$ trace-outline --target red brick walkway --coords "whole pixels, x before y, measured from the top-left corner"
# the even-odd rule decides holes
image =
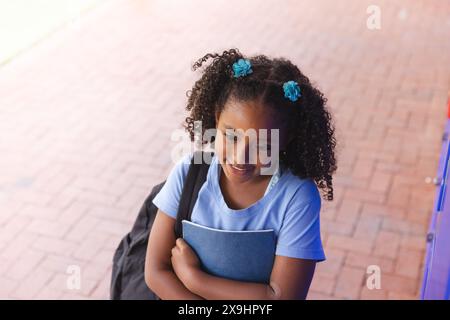
[[[197,77],[190,70],[191,63],[205,53],[236,46],[245,54],[263,53],[291,58],[326,92],[336,119],[339,143],[339,168],[335,181],[336,201],[326,205],[322,213],[322,227],[328,261],[319,265],[309,297],[321,299],[416,298],[420,285],[426,232],[434,195],[434,187],[424,183],[424,178],[435,174],[445,118],[450,69],[450,4],[440,0],[402,1],[376,1],[381,9],[381,30],[368,30],[366,9],[374,1],[285,1],[248,2],[228,1],[180,2],[135,0],[114,2],[99,7],[82,18],[80,29],[62,30],[0,69],[0,266],[0,298],[107,298],[113,252],[120,239],[130,227],[141,204],[152,185],[164,179],[170,168],[170,133],[179,126],[184,116],[185,93]],[[365,286],[367,265],[380,265],[382,290],[368,290]],[[82,290],[69,290],[67,268],[72,265],[80,266]]]

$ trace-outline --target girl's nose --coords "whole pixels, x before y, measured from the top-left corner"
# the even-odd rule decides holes
[[[246,142],[242,141],[236,144],[235,147],[234,164],[256,164],[256,157],[255,159],[256,154],[254,154],[256,149],[256,146],[252,145],[251,139],[246,138],[245,141]]]
[[[236,145],[236,153],[234,159],[235,159],[234,164],[245,164],[246,162],[247,157],[248,153],[248,149],[246,145],[242,143]]]

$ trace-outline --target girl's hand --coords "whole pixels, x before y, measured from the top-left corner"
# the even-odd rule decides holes
[[[176,245],[173,247],[171,252],[172,254],[171,260],[173,269],[177,276],[189,290],[191,284],[194,280],[195,276],[200,269],[200,262],[197,256],[190,246],[181,238],[176,239]]]

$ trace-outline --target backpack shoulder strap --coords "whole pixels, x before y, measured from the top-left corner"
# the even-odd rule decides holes
[[[191,162],[183,188],[179,204],[175,226],[175,234],[177,238],[182,237],[182,220],[190,220],[193,208],[197,199],[199,191],[206,180],[210,164],[204,161],[206,159],[211,159],[213,154],[209,152],[196,151],[193,156]]]

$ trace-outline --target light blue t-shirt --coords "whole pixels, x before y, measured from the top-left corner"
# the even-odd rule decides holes
[[[295,175],[288,169],[283,171],[278,180],[262,198],[247,208],[238,210],[230,209],[225,202],[220,188],[219,181],[221,166],[216,156],[213,156],[207,176],[207,180],[201,188],[191,216],[192,221],[201,225],[217,229],[238,231],[249,230],[273,229],[277,238],[276,255],[298,258],[315,260],[319,262],[325,260],[320,233],[320,219],[321,197],[316,185],[311,179],[302,179]],[[153,201],[159,209],[175,219],[184,183],[193,154],[188,154],[178,161],[170,173],[165,184]]]

